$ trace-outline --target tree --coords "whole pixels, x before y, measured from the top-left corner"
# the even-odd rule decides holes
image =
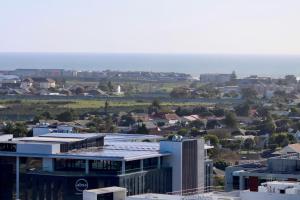
[[[205,127],[205,125],[203,121],[199,120],[194,120],[196,121],[192,121],[190,124],[190,126],[198,129],[204,129]]]
[[[204,138],[207,143],[209,141],[212,146],[213,144],[214,148],[208,150],[208,155],[212,158],[216,158],[218,156],[219,152],[219,141],[218,137],[214,135],[208,134],[209,135],[205,135]]]
[[[224,160],[217,160],[214,164],[214,165],[216,168],[224,171],[226,168],[226,167],[230,166],[230,163],[228,163]]]
[[[136,131],[136,133],[141,134],[149,134],[149,131],[144,123],[141,124],[143,125],[138,125],[138,127]]]
[[[241,92],[243,99],[252,100],[258,99],[257,98],[257,94],[256,90],[255,90],[252,88],[243,88],[241,91]]]
[[[240,140],[235,140],[228,142],[228,140],[224,140],[224,142],[222,144],[223,147],[228,148],[232,151],[238,151],[240,150],[242,141]]]
[[[18,122],[14,124],[15,123],[8,122],[4,128],[3,127],[3,132],[6,134],[11,134],[15,137],[26,137],[28,134],[27,126],[23,123]]]
[[[57,114],[57,120],[61,121],[62,122],[70,122],[74,120],[75,119],[74,112],[72,111],[66,111],[62,113],[61,112],[58,116]]]
[[[108,113],[109,103],[107,99],[105,102],[104,109],[104,111],[107,116]]]
[[[127,115],[123,115],[121,118],[121,126],[130,126],[136,123],[136,120],[131,116],[133,115],[128,114]]]
[[[211,111],[216,117],[223,117],[225,114],[225,110],[222,108],[216,108]]]
[[[53,119],[53,118],[50,112],[46,111],[44,112],[39,116],[43,119]]]
[[[165,122],[161,121],[159,121],[158,123],[157,121],[157,126],[160,127],[161,127],[165,126]]]
[[[101,83],[101,81],[98,85],[98,89],[103,90],[101,91],[108,92],[109,90],[108,85],[104,83]]]
[[[236,107],[235,110],[237,115],[240,116],[249,116],[250,106],[248,102],[245,103]]]
[[[110,81],[107,83],[107,87],[109,92],[113,92],[114,91],[114,87],[111,81]]]
[[[297,141],[296,138],[292,135],[291,134],[287,134],[287,138],[290,144],[294,144],[298,142]]]
[[[113,122],[111,116],[107,116],[105,119],[105,131],[108,132],[115,132],[115,127]]]
[[[216,147],[218,146],[219,142],[219,141],[218,137],[214,135],[209,134],[204,136],[205,141],[210,141],[210,144]]]
[[[173,88],[173,89],[170,94],[171,97],[174,98],[186,98],[190,97],[190,91],[189,93],[188,89],[180,87],[176,88]]]
[[[203,135],[206,134],[206,131],[200,131],[196,128],[191,128],[190,133],[191,136],[194,137],[198,137]]]
[[[82,86],[78,86],[75,90],[76,91],[74,91],[76,95],[79,95],[84,93],[84,88]]]
[[[278,133],[280,134],[275,134],[270,137],[269,142],[270,145],[276,145],[278,147],[284,147],[291,143],[295,142],[295,138],[292,137],[285,133]]]
[[[266,119],[266,121],[265,119],[260,127],[261,131],[265,132],[266,133],[271,133],[275,132],[276,128],[276,125],[271,115],[268,115]]]
[[[237,78],[236,72],[234,70],[231,75],[230,80],[231,83],[235,83]]]
[[[184,128],[180,129],[177,133],[179,135],[183,136],[187,136],[189,133],[188,129]]]
[[[192,114],[192,112],[190,110],[183,108],[179,106],[179,108],[178,106],[175,112],[178,116],[187,116]]]
[[[4,126],[3,131],[5,134],[14,134],[14,124],[10,122],[9,122]]]
[[[91,120],[92,121],[88,123],[87,126],[89,128],[89,132],[105,132],[105,127],[104,122],[101,118],[97,117],[95,117]]]
[[[154,99],[151,104],[148,108],[148,112],[149,114],[156,113],[160,112],[161,107],[160,102],[158,99]]]
[[[40,117],[38,116],[34,116],[33,120],[32,118],[32,123],[35,124],[39,123],[40,121]]]
[[[236,128],[237,126],[237,122],[235,114],[231,112],[230,112],[226,114],[225,117],[224,122],[226,126],[232,128]]]
[[[262,106],[260,106],[256,109],[259,117],[266,118],[269,114],[270,116],[269,110],[266,108]]]
[[[214,129],[219,126],[221,125],[219,121],[215,120],[208,120],[206,125],[206,129]]]
[[[28,133],[27,126],[23,123],[18,122],[16,123],[15,124],[15,128],[14,132],[15,130],[14,136],[17,137],[26,137]]]
[[[192,114],[197,114],[203,116],[211,116],[214,114],[210,112],[207,107],[200,106],[202,107],[195,107],[192,112],[194,113]]]
[[[251,138],[247,138],[244,142],[244,144],[243,145],[246,150],[250,151],[252,148],[253,150],[253,148],[255,144],[254,140]]]
[[[152,106],[157,108],[160,109],[161,107],[159,99],[154,99],[152,102],[151,106],[152,104]]]

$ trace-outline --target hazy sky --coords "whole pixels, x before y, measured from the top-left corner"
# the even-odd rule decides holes
[[[113,52],[170,53],[243,53],[266,54],[300,54],[300,0],[0,0],[0,52]]]

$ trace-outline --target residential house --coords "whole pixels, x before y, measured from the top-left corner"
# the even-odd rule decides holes
[[[300,153],[300,143],[296,143],[294,144],[290,144],[279,151],[279,154],[289,154],[296,153]]]
[[[173,113],[166,113],[168,114],[162,113],[158,113],[153,116],[153,120],[157,123],[163,122],[163,123],[171,125],[175,125],[176,123],[180,122],[180,118],[177,114]]]
[[[44,89],[55,88],[56,86],[56,82],[52,79],[48,78],[44,78],[36,77],[31,79],[35,82],[33,82],[33,86],[37,88]]]
[[[141,122],[146,122],[150,120],[150,118],[148,114],[144,113],[132,113],[132,116],[136,122],[143,121]]]
[[[21,83],[20,88],[24,89],[28,89],[34,86],[33,85],[34,82],[32,78],[26,78],[22,80]]]

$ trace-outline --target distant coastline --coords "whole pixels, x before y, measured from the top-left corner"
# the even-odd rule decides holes
[[[95,70],[99,71],[106,70],[133,71],[173,72],[187,73],[195,77],[202,73],[229,73],[235,70],[239,76],[247,76],[255,74],[262,76],[282,77],[289,74],[300,76],[300,56],[294,55],[237,55],[205,54],[115,54],[81,53],[0,53],[0,70],[10,70],[24,68],[40,68],[44,69],[51,68],[81,70]]]

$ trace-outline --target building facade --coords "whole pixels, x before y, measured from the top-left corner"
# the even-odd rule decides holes
[[[72,200],[82,199],[82,192],[87,189],[93,189],[113,186],[117,186],[126,188],[129,195],[148,193],[166,193],[181,190],[194,190],[205,185],[205,177],[212,175],[206,174],[205,167],[205,145],[203,140],[198,140],[182,139],[174,141],[150,142],[136,142],[121,140],[127,136],[117,134],[106,139],[104,134],[92,134],[52,133],[35,137],[15,138],[5,141],[0,142],[0,184],[1,188],[0,199],[12,199],[13,197],[31,200],[43,199]],[[180,152],[174,151],[168,147],[173,146]],[[176,186],[175,181],[180,183]]]
[[[260,162],[241,165],[228,167],[226,168],[225,177],[225,191],[252,189],[250,188],[257,188],[259,184],[266,182],[275,180],[280,181],[300,181],[300,158],[298,153],[294,154],[291,154],[270,158],[268,160]]]

